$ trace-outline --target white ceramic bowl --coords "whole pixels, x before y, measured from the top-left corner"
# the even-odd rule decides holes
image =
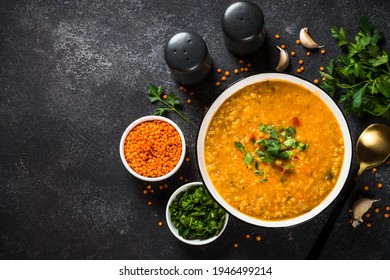
[[[193,187],[199,186],[204,184],[201,182],[192,182],[184,185],[178,188],[171,196],[167,204],[166,211],[166,219],[168,227],[175,236],[177,238],[183,242],[193,245],[202,245],[207,244],[215,240],[222,234],[225,229],[227,225],[229,216],[227,212],[224,225],[222,229],[218,235],[202,240],[200,239],[188,240],[179,235],[178,230],[174,224],[172,222],[170,216],[169,208],[172,203],[179,193],[186,191]]]
[[[221,205],[230,213],[240,219],[251,224],[267,227],[284,227],[296,225],[309,220],[317,215],[333,202],[338,195],[343,187],[349,174],[352,158],[352,147],[350,131],[344,116],[340,109],[336,104],[324,91],[313,84],[307,81],[292,75],[277,73],[265,73],[248,77],[234,84],[228,88],[216,99],[207,112],[202,122],[198,133],[197,144],[197,159],[202,178],[206,186],[212,195],[217,201]],[[231,96],[239,90],[249,85],[267,80],[283,80],[303,86],[319,96],[326,104],[334,114],[339,123],[344,140],[345,149],[342,168],[337,183],[329,195],[316,207],[310,211],[300,216],[286,220],[274,221],[262,220],[245,214],[237,210],[228,204],[216,190],[207,172],[204,155],[204,144],[207,131],[210,123],[214,115],[222,104]]]
[[[174,122],[167,118],[159,116],[146,116],[138,119],[133,122],[127,127],[122,136],[119,147],[120,156],[123,163],[127,170],[134,176],[142,180],[150,182],[162,181],[170,177],[175,174],[182,164],[184,160],[186,151],[186,145],[184,136],[181,130]],[[127,136],[131,130],[139,124],[143,122],[150,121],[154,120],[158,120],[163,121],[171,125],[176,129],[180,136],[182,144],[182,150],[180,158],[176,166],[168,173],[162,176],[158,177],[146,177],[139,174],[134,171],[129,165],[126,160],[124,152],[124,144]]]

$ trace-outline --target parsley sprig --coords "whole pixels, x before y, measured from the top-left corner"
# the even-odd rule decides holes
[[[344,103],[345,111],[355,113],[360,116],[366,113],[381,117],[390,118],[390,77],[389,54],[378,46],[378,43],[383,37],[382,33],[373,27],[366,17],[362,17],[360,21],[358,34],[355,37],[355,41],[349,41],[344,28],[338,28],[334,25],[331,29],[332,36],[337,40],[338,46],[346,48],[347,53],[341,56],[336,59],[332,59],[327,67],[327,72],[319,72],[326,80],[321,82],[320,87],[326,91],[330,96],[334,97],[335,93],[340,90],[341,95],[338,102]]]
[[[160,116],[164,114],[164,113],[168,111],[172,111],[179,115],[182,119],[188,123],[189,123],[188,119],[183,116],[175,107],[175,105],[179,105],[180,103],[180,99],[176,97],[176,95],[172,92],[168,94],[166,100],[163,99],[162,96],[164,92],[164,88],[162,86],[158,86],[158,87],[152,84],[149,84],[147,90],[148,94],[148,98],[151,103],[159,102],[166,106],[164,106],[160,107],[155,110],[154,115],[158,115]]]

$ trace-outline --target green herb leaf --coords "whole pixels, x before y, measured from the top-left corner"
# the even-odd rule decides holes
[[[254,156],[249,152],[247,152],[244,158],[244,162],[248,165],[252,164],[254,160]]]
[[[241,142],[234,142],[236,148],[240,151],[244,153],[245,151],[244,147]]]
[[[256,170],[254,173],[254,174],[259,175],[263,175],[264,174],[264,170],[258,169],[260,170]]]
[[[261,124],[259,127],[260,130],[266,133],[270,133],[274,128],[274,126],[273,125],[269,125]]]

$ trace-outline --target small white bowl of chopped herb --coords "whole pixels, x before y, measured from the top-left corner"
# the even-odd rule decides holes
[[[180,187],[173,193],[168,202],[166,210],[166,218],[168,226],[172,233],[181,241],[193,245],[202,245],[207,244],[217,239],[226,228],[228,221],[228,214],[212,197],[205,186],[200,182],[191,182]]]
[[[181,130],[174,122],[167,118],[155,115],[142,117],[136,120],[129,125],[124,132],[121,138],[119,149],[121,159],[124,165],[129,172],[136,177],[142,180],[152,182],[164,180],[172,176],[180,167],[184,161],[186,150],[185,138]]]

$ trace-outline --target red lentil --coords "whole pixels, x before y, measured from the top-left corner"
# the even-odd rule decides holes
[[[375,214],[376,213],[379,213],[380,211],[380,209],[378,207],[374,209]]]
[[[215,84],[218,88],[221,84],[219,81],[215,83]]]
[[[389,213],[385,213],[384,216],[387,220],[390,216],[390,214]]]
[[[293,51],[291,53],[292,58],[293,57],[297,54]]]
[[[256,241],[260,241],[261,240],[261,236],[259,235],[258,235],[255,237]]]
[[[375,172],[373,173],[377,172],[377,168],[373,167],[375,168],[372,168],[372,172]]]
[[[190,104],[192,103],[192,100],[191,99],[187,99],[187,103]]]
[[[368,218],[371,216],[371,212],[370,214],[369,212],[364,215]]]
[[[380,189],[384,186],[383,185],[382,183],[378,183],[377,187]]]
[[[324,49],[322,49],[321,52],[321,54],[326,54],[326,50]]]
[[[151,203],[153,202],[149,201],[146,203],[150,206],[153,204]]]
[[[286,49],[286,45],[284,44],[282,44],[281,47],[282,49]]]
[[[369,190],[369,186],[367,184],[365,187],[364,185],[364,190],[367,190],[365,191]]]
[[[367,223],[366,226],[367,228],[371,228],[372,226],[372,224],[371,223]]]
[[[224,81],[228,80],[227,79],[227,77],[226,76],[222,76],[221,80]]]
[[[237,70],[236,68],[234,71],[235,74],[238,74],[239,72],[238,68]]]
[[[297,46],[298,45],[302,42],[298,39],[296,41]]]
[[[182,150],[182,144],[180,136],[176,129],[171,125],[163,121],[157,120],[152,121],[146,121],[139,124],[130,131],[126,138],[124,146],[124,151],[126,160],[131,168],[137,173],[146,177],[160,177],[170,172],[177,164],[180,158]],[[148,184],[147,189],[152,188]]]
[[[162,227],[163,226],[163,222],[161,221],[159,221],[158,224],[159,227]]]
[[[239,244],[238,246],[238,243],[235,243],[233,244],[234,248],[238,248]]]
[[[280,35],[278,34],[276,34],[275,37],[275,39],[280,39]]]
[[[304,64],[304,60],[300,59],[302,60],[299,60],[299,64],[302,65]]]
[[[325,71],[325,69],[322,65],[319,69],[321,70],[319,71]]]
[[[318,78],[317,80],[316,78],[314,81],[315,84],[318,84],[319,82]]]
[[[386,211],[390,211],[390,206],[386,206]]]
[[[217,71],[219,73],[223,72],[222,71],[222,69],[218,68]]]
[[[311,52],[307,52],[306,54],[308,57],[311,56]]]
[[[230,72],[229,71],[225,71],[225,75],[226,77],[230,76]]]
[[[250,239],[250,234],[249,233],[245,235],[245,238]]]

